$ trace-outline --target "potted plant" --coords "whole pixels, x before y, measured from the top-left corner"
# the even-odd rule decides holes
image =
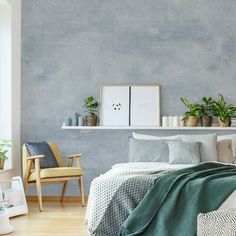
[[[218,117],[218,125],[221,127],[227,127],[231,126],[231,119],[236,117],[236,105],[231,104],[227,104],[227,103],[223,95],[219,94],[220,97],[219,100],[213,100],[213,114]]]
[[[213,99],[210,97],[203,97],[202,100],[203,104],[201,105],[202,109],[201,124],[204,127],[211,127],[212,125],[213,115],[212,117],[213,107]]]
[[[4,165],[6,158],[7,160],[7,155],[6,155],[10,147],[12,147],[11,141],[9,140],[3,139],[5,140],[1,140],[0,143],[0,170],[3,170],[4,169]]]
[[[84,101],[85,103],[83,107],[87,108],[86,109],[86,113],[89,114],[85,116],[85,122],[87,126],[96,126],[97,124],[98,118],[96,114],[98,111],[99,103],[91,96],[87,97]]]
[[[185,98],[181,98],[182,103],[189,109],[186,113],[185,111],[185,117],[183,119],[188,127],[193,127],[197,126],[198,120],[200,116],[201,118],[202,113],[202,109],[201,105],[200,105],[196,103],[192,103],[192,104],[186,99]]]

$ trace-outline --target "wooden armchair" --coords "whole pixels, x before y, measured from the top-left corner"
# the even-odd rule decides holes
[[[77,154],[68,156],[67,167],[64,167],[61,155],[57,146],[55,143],[48,143],[57,161],[58,167],[52,168],[48,168],[40,169],[40,158],[44,158],[44,155],[30,156],[27,149],[25,143],[23,146],[22,154],[24,186],[26,192],[28,185],[32,184],[36,184],[38,198],[39,204],[39,210],[42,211],[42,201],[41,184],[48,183],[63,183],[63,187],[61,197],[61,202],[63,202],[67,186],[68,181],[73,180],[77,180],[79,184],[79,188],[81,195],[82,205],[85,206],[83,183],[83,178],[84,172],[81,166],[80,161],[82,154]],[[77,162],[77,167],[73,167],[73,162],[75,159]]]

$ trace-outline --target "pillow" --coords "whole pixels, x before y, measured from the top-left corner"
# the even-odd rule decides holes
[[[58,164],[54,155],[48,143],[44,141],[40,142],[26,142],[26,146],[29,154],[31,156],[41,155],[45,155],[45,157],[40,159],[40,168],[49,168],[58,167]]]
[[[166,141],[150,140],[138,140],[130,137],[129,144],[129,161],[132,162],[167,162],[168,164],[169,158],[169,150],[168,145]]]
[[[232,149],[232,140],[230,139],[225,139],[217,142],[218,157],[218,161],[221,162],[226,163],[230,163],[232,164],[234,160]]]
[[[171,136],[162,137],[160,136],[155,136],[143,134],[141,134],[133,132],[132,135],[134,139],[143,140],[181,140],[181,137],[179,135]]]
[[[200,142],[182,142],[170,141],[169,143],[168,141],[169,151],[169,163],[172,164],[199,164],[200,162]]]
[[[236,134],[230,134],[232,135],[227,135],[217,136],[217,141],[225,140],[226,139],[230,139],[232,140],[232,144],[231,146],[234,158],[236,158]]]
[[[185,142],[199,142],[201,143],[200,150],[200,154],[201,162],[212,161],[217,161],[218,157],[217,152],[217,139],[216,134],[208,134],[206,135],[180,135],[184,143]]]

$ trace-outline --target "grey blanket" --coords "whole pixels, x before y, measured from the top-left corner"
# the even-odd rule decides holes
[[[172,165],[161,163],[124,163],[115,166],[108,172],[93,180],[91,185],[86,216],[86,221],[89,233],[90,236],[112,236],[117,235],[122,224],[129,215],[131,211],[135,209],[146,193],[150,185],[154,179],[159,176],[181,168],[189,167],[189,165]]]

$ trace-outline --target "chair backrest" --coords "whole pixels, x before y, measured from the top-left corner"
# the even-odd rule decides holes
[[[62,157],[56,144],[51,142],[48,142],[49,145],[55,157],[59,167],[63,167],[64,166],[63,162]],[[30,156],[27,149],[26,145],[24,144],[22,148],[22,173],[23,177],[25,176],[27,167],[27,157],[29,157]]]

